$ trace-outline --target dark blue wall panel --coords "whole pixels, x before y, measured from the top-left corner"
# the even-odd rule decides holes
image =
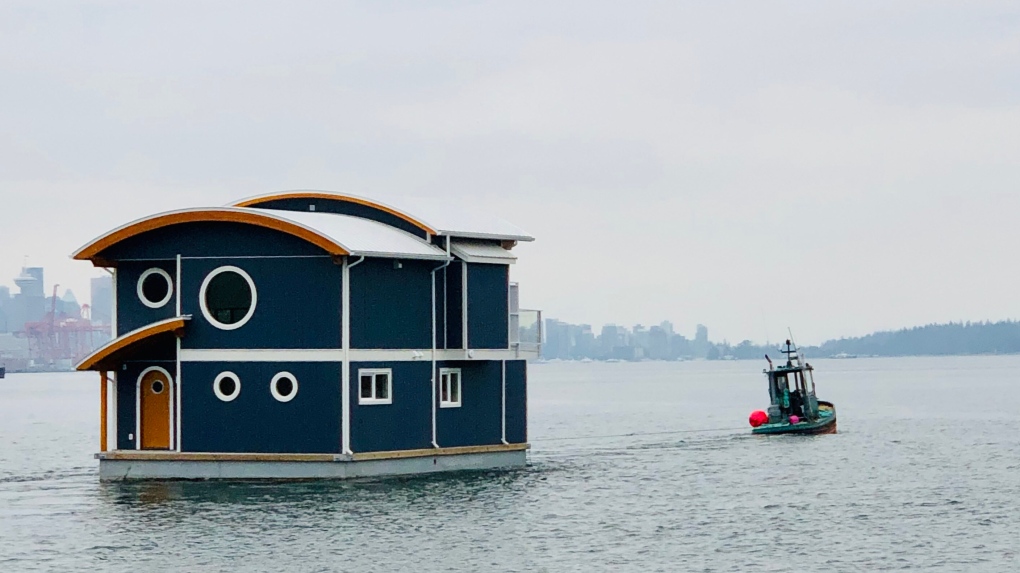
[[[469,347],[480,349],[505,349],[509,347],[509,312],[508,307],[509,267],[505,265],[483,264],[468,264],[468,327]]]
[[[432,309],[431,271],[439,265],[435,262],[407,260],[401,261],[401,268],[396,268],[394,259],[366,259],[361,263],[350,269],[351,309],[351,347],[361,349],[418,349],[431,348],[432,318]]]
[[[101,258],[116,261],[127,259],[175,259],[178,254],[185,256],[307,256],[328,255],[325,251],[306,241],[282,232],[247,224],[224,222],[201,222],[174,225],[146,232],[121,242],[100,253]]]
[[[182,368],[182,450],[189,452],[315,453],[339,453],[341,446],[341,363],[259,363],[247,362],[242,363],[183,363]],[[283,370],[291,373],[298,379],[298,393],[290,402],[282,403],[273,398],[269,387],[272,377]],[[232,402],[223,402],[214,394],[213,385],[216,376],[223,371],[232,371],[241,379],[241,392]]]
[[[256,208],[277,210],[311,212],[310,205],[315,205],[315,212],[337,213],[376,221],[412,234],[424,239],[428,238],[427,233],[418,227],[398,217],[380,209],[355,203],[317,198],[294,198],[269,201],[259,204]]]
[[[431,448],[432,393],[430,383],[431,362],[417,362],[364,362],[351,364],[351,447],[354,452],[390,451]],[[393,372],[392,387],[392,404],[382,405],[358,405],[359,385],[358,370],[364,368],[391,368]]]
[[[116,288],[117,336],[158,321],[176,316],[176,291],[164,307],[156,309],[149,308],[142,303],[137,294],[137,287],[140,276],[147,270],[151,268],[159,268],[165,271],[171,276],[172,288],[176,289],[176,260],[163,260],[159,261],[129,262],[122,263],[118,266],[116,276],[117,283]]]
[[[463,287],[462,280],[464,263],[454,262],[445,269],[446,279],[446,334],[447,343],[446,348],[451,349],[463,349],[463,316],[462,312],[463,306]]]
[[[182,348],[298,348],[317,349],[341,347],[342,269],[329,258],[312,258],[186,259],[182,262],[183,313],[193,315],[182,341]],[[201,312],[199,297],[202,282],[211,271],[223,265],[236,266],[251,275],[257,291],[256,310],[250,321],[236,330],[220,330],[209,323]]]
[[[437,349],[442,349],[446,347],[446,323],[447,319],[446,314],[447,298],[446,275],[447,269],[444,268],[436,272],[436,286],[435,313],[436,321],[435,344]]]
[[[527,427],[527,362],[522,360],[507,361],[506,366],[507,370],[506,401],[506,435],[508,443],[526,443],[528,438]]]
[[[437,369],[437,441],[441,447],[451,447],[500,444],[502,439],[502,375],[501,362],[495,361],[483,362],[454,362],[440,363],[440,368],[461,368],[461,396],[462,406],[454,408],[439,408],[439,369]]]

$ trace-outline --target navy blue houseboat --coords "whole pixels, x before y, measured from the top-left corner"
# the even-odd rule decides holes
[[[499,220],[486,221],[426,202],[410,211],[339,193],[296,191],[256,197],[228,207],[191,209],[154,215],[113,230],[81,248],[73,257],[110,270],[115,278],[115,339],[78,364],[78,369],[101,372],[100,478],[288,478],[347,477],[522,466],[527,452],[526,359],[537,355],[541,321],[537,311],[519,311],[516,285],[509,280],[516,242],[534,240],[526,233]]]

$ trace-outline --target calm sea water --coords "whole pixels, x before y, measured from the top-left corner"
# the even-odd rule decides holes
[[[11,375],[0,383],[0,571],[536,571],[1020,571],[1020,357],[816,360],[819,395],[837,404],[840,433],[834,436],[765,438],[748,435],[747,413],[766,405],[767,391],[758,363],[533,364],[530,389],[531,465],[525,470],[353,482],[285,483],[228,483],[196,482],[100,484],[92,454],[97,447],[98,385],[95,375]]]

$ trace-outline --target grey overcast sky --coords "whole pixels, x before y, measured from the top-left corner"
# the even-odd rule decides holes
[[[570,322],[646,324],[669,318],[689,336],[698,322],[709,325],[712,339],[779,339],[790,325],[804,342],[938,321],[1020,318],[1020,272],[1012,252],[1020,241],[1020,3],[1013,1],[735,1],[265,2],[50,2],[5,0],[0,6],[0,284],[9,284],[24,260],[47,267],[48,277],[88,299],[88,278],[101,272],[67,257],[96,234],[137,217],[171,208],[221,204],[243,196],[294,188],[337,190],[391,201],[402,195],[424,196],[490,210],[536,235],[538,242],[519,247],[514,277],[521,281],[524,303]]]

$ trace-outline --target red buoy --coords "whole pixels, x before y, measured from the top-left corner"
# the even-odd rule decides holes
[[[751,413],[749,418],[749,422],[752,427],[756,428],[764,424],[768,423],[768,414],[764,411],[759,410]]]

